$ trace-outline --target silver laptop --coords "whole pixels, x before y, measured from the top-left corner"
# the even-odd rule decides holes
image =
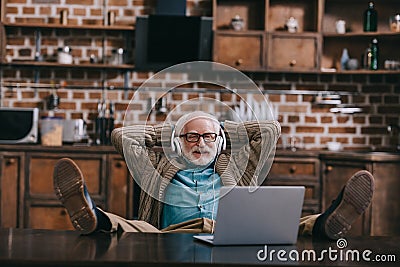
[[[223,186],[221,188],[214,234],[201,234],[193,236],[195,239],[207,242],[214,245],[249,245],[272,244],[293,244],[297,242],[298,228],[304,197],[305,186],[272,186],[250,187],[227,187]]]

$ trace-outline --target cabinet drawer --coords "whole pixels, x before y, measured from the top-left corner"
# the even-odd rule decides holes
[[[310,70],[318,68],[317,51],[318,53],[318,41],[316,36],[304,36],[285,34],[283,35],[271,35],[268,52],[268,67],[274,69],[290,69],[294,70],[299,69],[308,69]]]
[[[262,33],[252,34],[247,34],[221,33],[217,33],[214,37],[214,61],[221,63],[240,69],[260,69],[263,65],[263,47],[264,39]]]
[[[29,222],[24,226],[28,228],[39,229],[51,229],[68,230],[72,230],[74,229],[71,222],[68,214],[67,213],[66,209],[60,206],[30,206],[29,208],[27,220],[28,218]]]
[[[53,175],[54,167],[60,157],[54,155],[48,155],[44,154],[40,155],[32,154],[29,158],[28,163],[29,161],[29,195],[55,195],[53,187]],[[80,156],[68,155],[68,157],[72,158],[79,167],[82,172],[89,191],[93,195],[102,195],[102,185],[101,187],[103,173],[105,172],[105,167],[103,163],[103,158],[101,157]]]
[[[289,161],[276,159],[272,165],[270,170],[269,177],[297,177],[302,176],[302,177],[306,176],[311,178],[313,177],[317,178],[318,176],[319,168],[318,164],[314,161]]]

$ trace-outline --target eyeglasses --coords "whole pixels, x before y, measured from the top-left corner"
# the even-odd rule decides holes
[[[188,133],[178,136],[181,137],[185,137],[186,141],[191,143],[195,143],[199,141],[200,137],[202,137],[205,143],[214,142],[215,142],[218,135],[219,134],[213,133],[206,133],[202,134],[194,133]]]

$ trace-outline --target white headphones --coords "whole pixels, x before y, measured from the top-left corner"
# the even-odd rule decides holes
[[[175,126],[174,128],[171,135],[171,149],[174,153],[175,151],[180,157],[182,154],[182,148],[181,139],[179,136],[175,136]],[[221,125],[220,130],[220,135],[218,135],[215,142],[216,142],[217,150],[217,154],[218,156],[221,152],[221,151],[226,149],[226,139],[224,131]]]

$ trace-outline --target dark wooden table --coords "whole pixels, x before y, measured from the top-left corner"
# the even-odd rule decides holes
[[[310,238],[300,237],[296,245],[288,246],[274,246],[270,245],[246,246],[231,246],[213,247],[194,240],[190,234],[149,234],[133,233],[115,234],[111,235],[101,233],[89,236],[81,236],[76,232],[70,231],[33,230],[27,229],[0,229],[0,266],[143,266],[204,266],[208,265],[223,266],[240,266],[265,265],[290,266],[294,265],[309,266],[365,266],[369,265],[380,266],[400,266],[400,237],[366,237],[348,238],[341,243],[324,241],[314,241]],[[381,260],[386,258],[386,262],[376,262],[378,255]],[[355,257],[358,252],[359,260]],[[313,259],[314,252],[317,257]],[[369,263],[366,259],[370,259]]]

